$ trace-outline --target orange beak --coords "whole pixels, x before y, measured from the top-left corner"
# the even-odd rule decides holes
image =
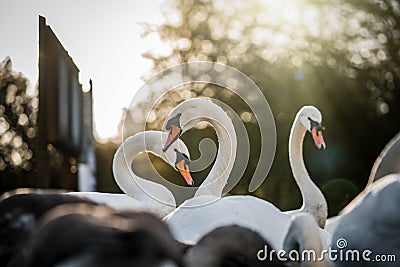
[[[162,150],[165,152],[173,143],[174,142],[178,139],[181,133],[181,128],[174,125],[171,125],[171,126],[168,137],[166,141]]]
[[[326,147],[326,145],[324,141],[322,131],[316,128],[319,128],[317,127],[313,127],[311,131],[314,142],[318,149],[325,149]]]
[[[185,162],[185,160],[182,160],[176,164],[176,167],[185,180],[187,184],[192,186],[194,183],[194,182],[191,176],[188,165]]]

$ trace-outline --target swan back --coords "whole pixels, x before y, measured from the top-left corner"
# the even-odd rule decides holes
[[[379,179],[389,174],[400,173],[400,133],[398,133],[385,147],[380,154],[376,160],[371,171],[369,178],[368,185]]]
[[[398,211],[400,203],[400,174],[393,174],[386,176],[367,187],[364,192],[359,195],[356,200],[351,203],[350,207],[346,207],[346,209],[340,218],[332,239],[332,248],[337,249],[336,240],[343,238],[347,241],[347,247],[342,250],[356,250],[360,251],[369,250],[373,252],[371,256],[379,254],[391,255],[395,255],[396,259],[400,258],[400,233],[399,229],[400,221],[400,214]],[[390,262],[384,262],[380,265],[376,261],[373,266],[398,266],[398,263]],[[338,262],[336,266],[344,266],[345,263]],[[364,266],[365,262],[361,261],[359,266]]]
[[[269,241],[274,248],[278,249],[282,248],[283,240],[290,223],[290,217],[282,212],[272,204],[252,196],[233,196],[218,198],[210,196],[202,196],[187,200],[180,207],[163,219],[169,226],[174,236],[178,241],[186,243],[197,243],[200,238],[212,230],[218,227],[230,225],[233,223],[250,229],[262,235],[265,239]]]

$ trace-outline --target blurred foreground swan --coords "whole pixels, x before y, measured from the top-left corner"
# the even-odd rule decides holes
[[[292,221],[284,241],[283,249],[286,253],[286,257],[290,259],[289,255],[303,255],[305,256],[312,255],[308,258],[301,256],[297,259],[302,267],[312,267],[333,266],[329,260],[329,259],[326,253],[324,258],[323,250],[326,249],[326,243],[330,243],[331,236],[326,232],[320,230],[313,217],[307,213],[303,212],[301,213],[297,213],[291,217]],[[297,250],[298,254],[290,254]],[[307,253],[311,251],[311,255]]]
[[[60,205],[66,204],[77,203],[96,204],[89,200],[75,196],[61,194],[66,191],[56,190],[19,189],[5,193],[0,197],[0,262],[5,266],[20,248],[30,237],[35,228],[40,217],[49,210]]]
[[[257,233],[249,229],[235,225],[230,225],[217,228],[203,236],[196,245],[189,249],[185,256],[184,261],[187,267],[197,267],[244,266],[261,267],[265,266],[276,267],[281,267],[286,266],[278,260],[276,252],[270,251],[274,249],[264,238]],[[266,246],[269,251],[266,256],[264,254],[264,250]]]
[[[136,155],[143,152],[149,152],[159,157],[172,166],[175,167],[170,161],[176,158],[176,153],[172,150],[165,152],[162,151],[162,145],[168,137],[167,133],[156,131],[146,131],[135,134],[126,139],[120,146],[114,155],[113,166],[113,171],[115,180],[119,187],[126,194],[116,194],[92,192],[71,192],[67,194],[84,197],[96,202],[105,204],[118,210],[140,210],[149,212],[161,218],[173,211],[176,206],[175,198],[171,192],[163,185],[142,178],[135,174],[131,168],[132,163]],[[182,141],[178,139],[177,143],[173,144],[173,149],[179,148],[183,153],[189,155],[187,148]],[[192,183],[190,174],[183,168],[177,168],[185,178],[187,183]]]
[[[175,264],[171,266],[182,266],[181,261],[182,254],[180,246],[172,237],[166,225],[152,215],[144,212],[118,212],[106,206],[96,206],[85,204],[65,204],[57,207],[46,214],[42,219],[29,240],[26,240],[22,249],[11,262],[10,267],[32,267],[39,266],[43,267],[60,266],[110,267],[115,266],[142,266],[155,267],[162,266],[162,263],[167,261]]]
[[[400,257],[400,215],[399,211],[400,201],[400,174],[390,174],[367,186],[365,190],[358,195],[342,212],[337,221],[337,225],[332,238],[332,245],[333,249],[338,249],[336,240],[342,239],[346,239],[346,247],[338,248],[345,251],[354,250],[359,251],[360,255],[363,251],[368,250],[372,252],[367,255],[370,260],[362,258],[357,262],[353,262],[351,266],[398,266]],[[395,261],[376,261],[375,258],[377,254],[384,255],[387,260],[389,255],[394,255]],[[348,262],[339,261],[335,262],[336,266],[348,266]]]

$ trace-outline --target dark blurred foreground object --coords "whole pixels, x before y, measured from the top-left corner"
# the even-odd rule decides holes
[[[5,265],[24,242],[25,243],[29,238],[32,232],[35,229],[37,222],[44,213],[57,206],[68,203],[89,203],[95,205],[95,203],[85,199],[73,196],[58,193],[54,190],[33,190],[23,189],[5,193],[0,198],[0,262]],[[21,194],[17,193],[21,191],[26,192]],[[26,193],[28,192],[36,192],[34,193]]]
[[[399,211],[400,201],[400,174],[391,174],[382,178],[370,185],[343,210],[343,214],[338,219],[338,223],[332,239],[332,249],[341,249],[347,255],[346,251],[354,250],[358,250],[360,254],[360,261],[355,261],[351,262],[345,261],[336,261],[334,266],[384,266],[388,267],[395,266],[399,266],[400,252],[400,215]],[[374,260],[377,254],[384,255],[387,260],[389,255],[395,255],[395,261],[383,261],[379,262]],[[373,252],[367,256],[373,261],[369,262],[361,258],[361,255],[364,250],[369,250]],[[347,243],[345,247],[338,248],[337,240],[345,239]]]
[[[328,258],[313,260],[299,257],[298,261],[293,261],[290,256],[293,251],[297,251],[298,255],[303,255],[308,251],[313,251],[317,255],[323,255],[324,246],[322,242],[321,236],[319,226],[312,215],[306,212],[300,212],[292,215],[291,219],[291,223],[283,243],[283,250],[285,251],[287,260],[285,263],[285,266],[298,266],[299,263],[301,266],[316,267],[331,266]]]
[[[105,206],[97,206],[85,204],[66,204],[53,209],[44,216],[29,241],[11,263],[10,266],[17,267],[39,266],[43,267],[50,266],[98,266],[102,267],[109,266],[158,266],[168,260],[179,266],[182,253],[181,247],[172,237],[167,227],[162,221],[147,213],[117,213],[112,209]]]
[[[254,267],[263,266],[285,266],[277,258],[274,253],[272,261],[262,261],[257,258],[257,253],[266,246],[270,249],[273,249],[265,239],[257,233],[244,227],[233,225],[231,226],[227,226],[219,227],[215,229],[201,238],[196,245],[189,249],[185,257],[186,266],[191,267],[221,267],[250,266]]]
[[[389,142],[384,148],[376,160],[371,171],[369,179],[368,184],[370,184],[379,179],[389,174],[400,173],[400,132],[395,136]]]

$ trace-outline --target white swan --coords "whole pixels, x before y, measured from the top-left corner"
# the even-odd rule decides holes
[[[233,125],[226,113],[212,102],[204,99],[191,99],[181,103],[172,111],[166,126],[169,131],[169,135],[164,150],[168,148],[180,134],[201,120],[205,119],[213,123],[217,117],[220,123],[213,125],[216,129],[219,143],[218,157],[212,170],[197,192],[195,197],[186,201],[164,219],[170,227],[175,237],[178,241],[189,243],[195,243],[205,234],[218,227],[232,224],[236,224],[258,232],[276,248],[281,248],[284,236],[290,224],[290,216],[282,212],[269,202],[250,196],[232,196],[221,198],[221,193],[232,167],[236,148],[236,144],[229,144],[228,136],[236,142],[236,139]],[[315,108],[311,108],[312,112],[304,112],[310,110],[306,107],[303,114],[296,117],[305,125],[303,129],[309,129],[313,134],[316,144],[320,147],[324,146],[323,140],[318,128],[321,118],[319,113],[315,114]],[[231,148],[229,156],[221,153],[221,149]]]
[[[289,159],[292,170],[293,176],[301,192],[303,201],[302,207],[297,210],[287,211],[286,213],[293,215],[294,214],[303,212],[307,212],[313,216],[321,228],[324,228],[327,217],[328,211],[326,199],[320,190],[311,179],[306,169],[303,158],[303,142],[306,132],[309,131],[312,135],[315,145],[320,149],[326,147],[323,137],[321,129],[322,116],[320,111],[314,106],[304,106],[299,111],[296,116],[290,132],[289,143]]]
[[[201,98],[194,98],[185,101],[176,106],[171,112],[165,128],[170,132],[164,146],[163,151],[168,151],[170,146],[178,139],[181,134],[195,126],[201,121],[209,122],[214,128],[217,136],[219,145],[216,159],[213,167],[207,177],[196,192],[194,197],[209,195],[220,197],[223,189],[226,184],[234,163],[236,156],[237,139],[235,129],[231,120],[223,109],[209,100]]]
[[[70,192],[69,194],[85,197],[98,203],[102,203],[118,210],[123,210],[130,209],[147,211],[156,215],[161,218],[168,214],[175,209],[176,205],[174,196],[165,186],[142,178],[136,175],[131,169],[131,165],[136,155],[143,152],[150,152],[163,159],[164,161],[173,166],[170,160],[175,158],[175,153],[172,149],[166,152],[162,152],[162,145],[167,138],[167,134],[159,131],[147,131],[138,133],[126,139],[120,146],[114,155],[113,164],[113,171],[115,180],[119,187],[125,194],[102,193],[94,192]],[[180,151],[188,154],[187,146],[179,139],[173,146],[174,149],[179,148]],[[188,183],[191,183],[191,177],[182,170],[178,168],[182,174],[186,177]]]
[[[210,121],[216,130],[219,143],[219,148],[218,155],[213,168],[204,182],[197,192],[195,196],[208,195],[212,195],[220,197],[222,190],[226,183],[233,165],[234,159],[236,155],[236,136],[233,124],[230,119],[222,109],[210,101],[203,99],[191,99],[180,103],[170,114],[166,127],[169,132],[169,136],[165,145],[164,150],[178,138],[178,136],[195,125],[202,119]],[[312,135],[315,145],[320,149],[326,147],[323,137],[321,129],[322,116],[320,111],[313,106],[305,106],[300,109],[295,118],[291,131],[289,139],[289,159],[292,169],[294,178],[301,191],[303,200],[303,204],[300,209],[286,212],[292,214],[300,212],[307,212],[313,215],[320,227],[324,228],[325,223],[327,216],[327,204],[325,198],[320,190],[311,179],[305,167],[302,150],[305,133],[309,131]],[[230,160],[226,153],[230,145],[231,147]],[[219,177],[217,183],[212,181]]]

